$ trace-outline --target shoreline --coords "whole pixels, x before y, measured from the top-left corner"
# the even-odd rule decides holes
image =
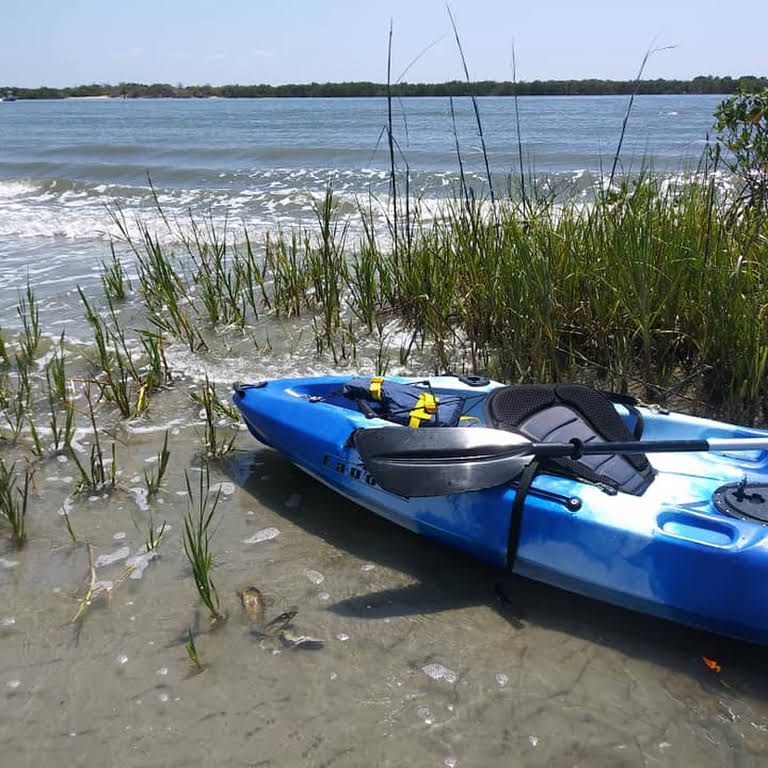
[[[638,80],[568,79],[521,81],[450,81],[439,83],[397,83],[392,85],[367,81],[273,84],[172,85],[168,83],[151,83],[85,84],[76,86],[27,88],[9,85],[0,86],[1,92],[11,92],[19,99],[90,97],[134,98],[138,97],[197,98],[223,97],[228,98],[274,98],[425,97],[541,96],[652,95],[727,95],[741,90],[756,91],[768,87],[768,76],[749,75],[716,77],[700,75],[691,79],[652,79]]]

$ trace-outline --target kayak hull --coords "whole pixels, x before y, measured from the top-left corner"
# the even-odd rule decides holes
[[[768,451],[751,451],[738,453],[649,454],[657,476],[642,496],[606,492],[602,487],[539,473],[526,496],[513,570],[521,575],[604,601],[753,642],[768,644],[768,526],[724,516],[711,501],[717,487],[743,479],[768,482]],[[435,539],[502,568],[507,567],[510,515],[516,492],[515,482],[484,490],[437,497],[403,498],[382,490],[368,474],[350,438],[354,430],[392,425],[383,419],[367,417],[339,393],[348,376],[277,380],[237,389],[233,398],[252,434],[310,475],[361,506],[416,533]],[[766,432],[684,415],[644,409],[645,439],[767,437]],[[429,382],[434,393],[466,397],[466,413],[483,420],[482,399],[499,383],[474,388],[453,377],[433,377]],[[617,406],[621,416],[630,416]]]

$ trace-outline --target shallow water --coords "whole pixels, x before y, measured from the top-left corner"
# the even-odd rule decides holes
[[[223,483],[216,519],[214,579],[229,620],[213,629],[196,594],[182,545],[186,469],[194,486],[203,424],[187,389],[207,373],[218,382],[331,371],[333,360],[315,355],[311,332],[300,323],[265,320],[254,331],[262,347],[226,332],[215,335],[211,353],[193,354],[177,345],[166,350],[176,378],[173,388],[153,396],[148,417],[122,424],[101,405],[98,423],[117,439],[119,487],[114,493],[79,496],[67,507],[79,542],[72,543],[60,513],[79,476],[73,461],[51,457],[36,463],[26,546],[19,550],[0,537],[0,763],[11,768],[58,762],[76,766],[307,765],[529,766],[764,765],[768,755],[768,677],[763,650],[598,603],[500,572],[396,527],[338,497],[241,432],[233,456],[212,464],[212,483]],[[354,194],[386,182],[386,162],[368,155],[380,127],[380,104],[344,102],[338,109],[308,101],[298,104],[195,102],[13,104],[17,123],[3,116],[0,158],[0,322],[7,335],[18,327],[17,292],[29,277],[41,302],[41,326],[51,338],[67,330],[70,377],[86,374],[90,337],[74,285],[98,294],[98,261],[108,256],[106,200],[148,209],[144,170],[151,170],[165,205],[180,216],[188,205],[246,219],[255,228],[308,221],[306,190],[319,191],[332,168]],[[623,115],[625,100],[548,100],[521,101],[540,122],[542,165],[570,177],[599,165],[599,153]],[[644,99],[632,151],[667,136],[658,154],[669,168],[705,132],[716,97]],[[143,471],[151,471],[166,428],[170,430],[171,465],[162,491],[149,505],[155,522],[171,525],[140,579],[126,579],[91,602],[80,622],[69,624],[88,583],[88,541],[94,546],[99,581],[117,581],[130,558],[145,548],[148,514],[141,492]],[[436,99],[413,104],[414,171],[433,196],[454,182],[451,130],[435,123]],[[291,648],[252,635],[235,592],[253,584],[268,598],[267,619],[296,606],[296,629],[323,641],[322,649]],[[270,127],[308,119],[319,108],[332,141],[308,146],[293,134],[283,147]],[[503,141],[509,102],[484,101],[492,116],[491,147]],[[143,326],[140,300],[132,293],[119,315],[126,328]],[[375,349],[362,346],[341,368],[372,370]],[[183,644],[191,626],[204,671],[193,671]],[[3,443],[0,456],[10,462],[23,451]],[[87,452],[92,437],[84,430],[76,443]],[[557,146],[557,136],[572,143],[567,152]],[[667,127],[682,114],[677,134]],[[258,117],[259,109],[287,111]],[[417,354],[411,369],[425,370]]]
[[[229,619],[212,629],[195,591],[181,545],[185,467],[195,483],[196,407],[174,391],[159,397],[152,422],[163,427],[170,412],[180,424],[171,439],[172,461],[165,489],[151,505],[156,525],[165,520],[171,526],[140,580],[125,579],[109,599],[96,598],[76,625],[67,624],[84,592],[88,570],[87,538],[98,556],[141,552],[147,520],[130,491],[160,447],[161,431],[119,435],[120,488],[107,498],[85,496],[71,505],[70,520],[81,541],[72,544],[58,511],[73,483],[73,462],[49,461],[39,466],[26,548],[3,547],[0,574],[0,742],[4,766],[34,766],[54,758],[75,765],[165,766],[170,765],[649,765],[761,765],[768,757],[768,680],[762,650],[608,606],[494,570],[396,527],[333,494],[243,433],[234,456],[215,464],[211,483],[224,483],[216,522],[214,579]],[[296,629],[325,641],[320,650],[290,649],[252,636],[235,592],[248,584],[258,586],[268,599],[267,619],[296,605]],[[205,670],[195,674],[183,647],[189,625]],[[116,580],[127,562],[122,560],[97,568],[98,579]],[[716,659],[722,672],[711,672],[701,657]]]

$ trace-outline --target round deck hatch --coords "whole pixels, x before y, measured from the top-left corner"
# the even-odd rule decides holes
[[[748,483],[744,480],[738,483],[733,483],[721,486],[713,493],[713,502],[716,508],[725,515],[736,518],[756,522],[768,526],[768,484],[762,483]]]

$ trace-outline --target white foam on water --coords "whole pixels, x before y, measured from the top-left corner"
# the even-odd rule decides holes
[[[136,504],[140,511],[147,512],[149,511],[148,494],[146,487],[136,486],[127,488],[129,493],[133,496]]]
[[[496,673],[495,679],[498,685],[502,687],[506,686],[509,682],[509,678],[506,674],[502,673]]]
[[[17,197],[26,196],[40,190],[39,186],[27,180],[0,180],[0,200],[6,200]]]
[[[350,635],[346,633],[342,632],[337,634],[337,639],[341,642],[345,642],[349,640],[350,639]]]
[[[175,419],[163,424],[148,425],[143,419],[139,418],[128,421],[123,424],[124,429],[131,434],[139,435],[142,434],[148,434],[165,431],[172,428],[192,426],[190,423],[185,423],[184,419]],[[144,460],[148,463],[152,461],[157,461],[157,456]]]
[[[158,553],[155,549],[148,552],[143,552],[133,556],[127,560],[126,567],[132,568],[129,578],[133,580],[140,580],[143,576],[143,574],[150,562],[158,556]]]
[[[17,561],[11,560],[0,556],[0,567],[6,569],[10,569],[15,567],[20,563]]]
[[[15,625],[16,621],[15,617],[10,616],[0,619],[0,626],[9,627]]]
[[[96,558],[95,565],[97,568],[113,564],[114,563],[127,558],[130,553],[130,549],[128,546],[124,546],[113,552],[114,553],[100,555]]]
[[[224,495],[232,495],[235,491],[235,485],[230,482],[221,482],[210,486],[209,491],[210,494],[220,493]]]
[[[6,687],[10,689],[16,689],[21,685],[21,681],[17,679],[13,679],[6,682]]]
[[[261,542],[271,540],[277,537],[281,531],[275,527],[269,527],[255,532],[251,537],[243,540],[243,543],[248,544],[260,543]]]
[[[121,540],[126,538],[127,533],[123,531],[119,531],[115,533],[114,533],[112,538],[115,540]]]
[[[434,713],[427,707],[419,707],[416,713],[419,718],[427,725],[433,725],[435,718]]]
[[[324,575],[318,571],[309,569],[305,571],[305,575],[308,580],[312,583],[318,585],[322,583],[325,579]]]
[[[128,656],[124,654],[120,654],[117,658],[118,663],[122,665],[128,662]]]
[[[422,667],[422,671],[429,677],[435,680],[440,680],[442,679],[449,683],[454,683],[457,679],[456,673],[443,665],[438,663],[432,663]]]
[[[528,739],[531,745],[531,746],[535,748],[538,744],[538,737],[534,735],[530,735]]]
[[[360,571],[367,572],[373,570],[375,567],[375,565],[371,563],[366,563],[360,567]]]

